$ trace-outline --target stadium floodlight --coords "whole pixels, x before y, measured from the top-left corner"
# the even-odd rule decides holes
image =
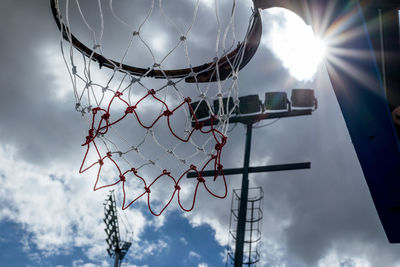
[[[287,97],[287,93],[285,92],[266,92],[265,95],[265,109],[268,110],[288,110],[288,105],[290,111],[290,103]]]
[[[256,113],[261,111],[261,103],[258,95],[247,95],[249,96],[245,96],[239,97],[239,113],[242,114]]]
[[[230,113],[231,111],[234,107],[234,101],[232,97],[228,97],[230,98],[222,98],[223,109],[224,113]],[[218,114],[220,106],[219,99],[215,99],[213,105],[214,103],[214,111],[217,115]],[[236,111],[233,112],[236,113]],[[228,111],[227,109],[228,106]]]
[[[292,89],[291,101],[293,107],[304,108],[317,108],[317,101],[314,95],[314,90],[312,89]]]
[[[205,118],[210,116],[209,108],[207,104],[203,99],[202,101],[196,102],[191,103],[190,105],[194,112],[197,119],[200,119]]]
[[[125,242],[120,240],[120,235],[119,228],[118,219],[115,201],[115,197],[111,191],[108,199],[104,205],[104,213],[105,217],[103,220],[106,226],[104,230],[107,236],[105,240],[108,246],[107,248],[107,252],[109,256],[115,259],[114,266],[121,266],[120,264],[123,259],[131,246],[131,242]]]

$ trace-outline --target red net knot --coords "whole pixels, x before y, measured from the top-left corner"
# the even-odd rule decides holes
[[[98,114],[96,113],[102,109],[99,107],[95,107],[97,108],[93,108],[92,111],[93,115]]]
[[[102,119],[107,120],[110,118],[110,114],[108,113],[106,113],[102,115]]]
[[[201,130],[204,125],[205,124],[197,122],[194,127],[194,129],[199,130]]]
[[[205,180],[201,175],[197,177],[198,182],[203,183],[205,182]]]
[[[173,115],[173,112],[169,110],[165,110],[163,113],[163,115],[168,117],[169,116]]]
[[[136,106],[130,106],[126,108],[125,113],[126,114],[128,114],[133,113],[136,108]]]
[[[222,150],[222,149],[224,145],[223,144],[219,144],[219,143],[215,145],[215,150],[219,151]]]

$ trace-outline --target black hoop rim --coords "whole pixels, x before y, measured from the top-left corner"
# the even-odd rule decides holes
[[[71,42],[74,47],[85,56],[98,63],[100,67],[106,67],[112,69],[117,68],[118,71],[125,72],[135,76],[146,77],[152,77],[160,79],[174,79],[185,78],[185,81],[189,83],[200,82],[214,82],[220,80],[224,80],[232,76],[233,72],[232,66],[239,71],[248,64],[255,54],[260,44],[262,32],[262,20],[258,9],[255,9],[248,33],[243,41],[239,43],[235,49],[225,55],[222,56],[217,60],[193,67],[189,68],[162,70],[143,68],[127,65],[107,58],[89,48],[76,38],[71,32],[68,26],[61,21],[61,15],[59,5],[59,0],[50,0],[52,13],[58,27],[65,41]],[[236,57],[242,55],[241,61],[237,62]]]

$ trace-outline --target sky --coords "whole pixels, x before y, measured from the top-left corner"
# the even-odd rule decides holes
[[[78,173],[86,149],[81,145],[87,134],[88,120],[75,110],[75,101],[70,78],[60,52],[60,34],[52,17],[48,0],[2,0],[1,5],[0,119],[0,260],[4,266],[112,266],[112,260],[107,256],[103,218],[103,204],[110,190],[106,189],[93,191],[97,172]],[[311,161],[311,169],[250,175],[250,187],[261,186],[264,190],[261,258],[259,266],[400,266],[399,245],[388,243],[371,198],[324,65],[319,63],[315,47],[307,52],[309,43],[302,44],[308,33],[299,34],[305,26],[293,14],[277,9],[262,12],[263,35],[260,47],[252,60],[239,74],[239,95],[258,94],[262,100],[266,91],[286,91],[290,95],[291,88],[313,88],[319,104],[318,108],[311,116],[282,119],[262,128],[268,121],[262,122],[254,129],[250,163],[254,166]],[[160,217],[151,215],[144,200],[136,202],[120,214],[121,235],[125,237],[125,229],[133,231],[133,244],[125,259],[125,266],[167,267],[172,266],[225,266],[225,253],[228,237],[232,190],[240,187],[241,176],[227,176],[228,194],[225,199],[216,199],[201,189],[194,210],[187,213],[179,209],[175,199]],[[191,60],[200,64],[213,58],[216,31],[213,1],[200,1],[198,19],[188,39]],[[245,136],[244,125],[230,125],[228,141],[223,150],[222,163],[226,168],[242,167]],[[143,38],[149,42],[157,57],[167,52],[165,48],[175,44],[168,36],[173,36],[174,30],[157,18],[156,11],[153,20],[143,28]],[[117,58],[129,40],[124,29],[105,33],[105,51]],[[176,6],[165,7],[179,27],[191,19],[195,1],[176,1]],[[251,13],[249,3],[241,3],[237,6],[235,26],[238,34],[235,40],[242,40]],[[149,2],[137,1],[138,7],[132,10],[118,6],[122,17],[131,19],[140,18]],[[144,66],[152,61],[148,54],[141,53],[145,47],[130,52],[126,60]],[[219,12],[223,24],[230,15],[230,1],[221,1]],[[179,49],[165,65],[181,64],[185,59]],[[136,137],[138,133],[127,124],[117,129],[131,138]],[[103,82],[109,72],[93,68],[93,79]],[[183,94],[196,98],[193,87],[180,83],[179,88]],[[77,25],[77,34],[90,43],[91,36]],[[144,117],[151,117],[153,107],[144,105]],[[122,197],[120,187],[116,192],[117,203],[121,206]],[[161,190],[156,200],[164,200],[167,193]],[[146,79],[147,86],[154,86],[159,82]],[[158,153],[149,146],[150,157]],[[88,21],[94,23],[96,16],[89,15]],[[292,49],[290,43],[295,43],[300,52]],[[165,129],[159,129],[160,136],[164,137]],[[215,96],[210,88],[209,97]],[[106,176],[113,171],[106,169]]]

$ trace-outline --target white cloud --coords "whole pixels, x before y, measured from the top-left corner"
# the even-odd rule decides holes
[[[370,267],[372,266],[368,259],[366,258],[357,257],[353,257],[349,256],[349,257],[342,258],[334,252],[331,252],[318,262],[318,267],[332,266],[349,267]]]
[[[227,250],[223,250],[225,251],[219,253],[219,257],[220,256],[222,262],[225,263],[226,263],[227,259]]]
[[[180,240],[184,245],[188,245],[188,241],[183,237],[181,237]]]
[[[168,244],[164,241],[162,240],[158,240],[154,242],[150,242],[150,241],[145,240],[141,242],[136,242],[132,244],[131,251],[132,254],[134,259],[140,260],[149,256],[156,256],[161,253],[166,249],[168,248]]]
[[[193,251],[190,251],[189,254],[189,258],[195,258],[200,259],[201,257],[199,254]]]
[[[99,264],[99,263],[94,264],[92,263],[86,263],[82,260],[75,260],[72,262],[72,266],[75,267],[108,267],[112,265],[108,262],[104,260]]]
[[[215,230],[215,236],[214,236],[216,240],[220,245],[224,245],[227,244],[227,237],[228,237],[227,233],[227,229],[225,225],[224,225],[217,219],[211,218],[213,217],[204,216],[200,213],[197,213],[192,215],[188,215],[189,219],[190,217],[190,222],[193,227],[197,227],[201,225],[207,224],[207,225],[211,226],[211,228]]]
[[[199,262],[198,267],[208,267],[208,264],[206,263],[200,263]]]
[[[24,252],[29,253],[38,249],[42,256],[62,254],[69,254],[74,246],[84,248],[90,260],[98,261],[102,259],[106,248],[103,217],[103,203],[107,193],[107,190],[95,192],[91,190],[93,181],[87,177],[80,175],[69,167],[58,164],[49,165],[42,168],[28,163],[22,160],[17,160],[14,156],[16,151],[10,146],[0,146],[0,198],[1,204],[0,219],[8,219],[23,226],[27,233],[22,241]],[[127,212],[127,218],[135,218],[134,230],[136,234],[135,239],[139,240],[145,226],[144,216],[138,210],[132,209]],[[31,256],[39,257],[35,253]]]

